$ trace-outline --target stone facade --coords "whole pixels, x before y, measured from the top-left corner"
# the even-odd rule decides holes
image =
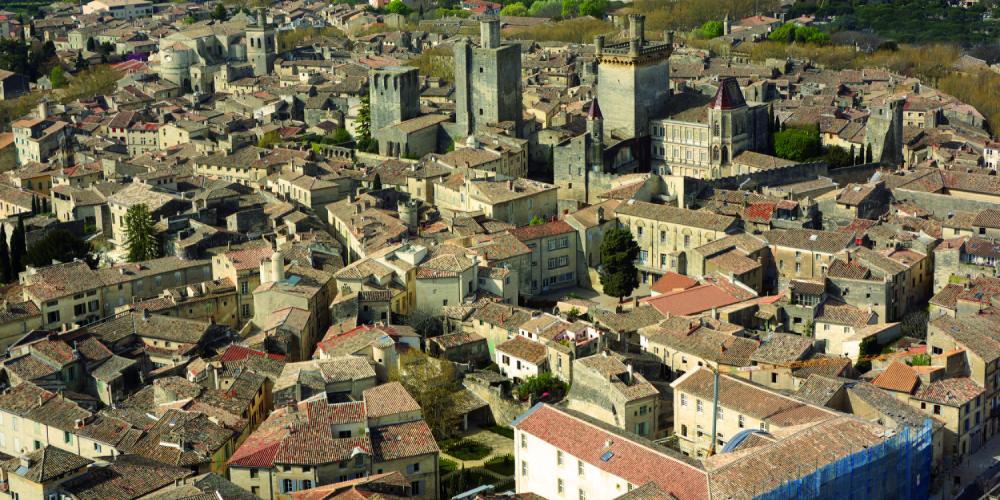
[[[397,124],[415,117],[419,114],[419,100],[420,88],[417,69],[412,67],[387,67],[379,69],[373,69],[370,73],[369,91],[370,101],[371,131],[377,131],[385,127]]]
[[[501,45],[499,18],[486,18],[481,23],[481,35],[480,48],[473,47],[466,39],[454,45],[456,96],[457,133],[464,135],[479,131],[486,125],[504,122],[514,122],[516,131],[520,129],[522,114],[521,67],[521,53],[518,45]]]

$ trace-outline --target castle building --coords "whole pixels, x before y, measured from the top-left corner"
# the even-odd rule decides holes
[[[369,81],[371,129],[374,132],[386,127],[394,125],[418,116],[420,112],[419,105],[420,88],[417,68],[394,66],[371,70]]]
[[[653,163],[661,173],[708,179],[744,173],[732,160],[745,151],[763,151],[768,145],[770,117],[768,104],[763,103],[748,103],[737,81],[731,77],[721,80],[714,97],[691,93],[684,93],[672,97],[667,116],[651,121],[651,139]]]
[[[644,30],[645,15],[631,14],[629,18],[629,41],[605,45],[605,36],[599,36],[595,38],[596,57],[598,64],[598,79],[597,96],[608,112],[605,125],[608,132],[623,138],[648,136],[649,119],[664,115],[670,97],[668,61],[672,51],[672,41],[668,34],[663,42],[646,40]]]
[[[499,18],[487,17],[480,21],[481,34],[479,47],[474,47],[466,39],[456,44],[454,50],[456,90],[456,115],[458,134],[466,136],[474,132],[481,132],[484,126],[506,122],[514,124],[514,129],[519,131],[522,118],[521,55],[519,46],[515,44],[501,45]]]
[[[249,75],[272,68],[276,50],[274,32],[270,28],[259,26],[261,17],[254,19],[239,13],[228,21],[209,26],[198,26],[160,38],[159,47],[160,62],[154,68],[162,79],[194,92],[214,92],[217,86],[215,76],[220,75],[230,79],[242,75]],[[248,61],[256,61],[260,68],[256,66]],[[252,51],[253,59],[248,59]]]
[[[901,164],[903,160],[903,121],[905,99],[897,97],[877,101],[870,106],[870,112],[865,129],[865,138],[866,150],[872,151],[872,159],[876,162],[885,162],[897,165]]]

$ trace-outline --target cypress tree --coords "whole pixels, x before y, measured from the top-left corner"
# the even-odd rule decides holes
[[[31,205],[31,214],[35,214],[39,213],[39,204],[38,197],[34,195],[32,196]]]
[[[23,258],[26,252],[25,243],[25,233],[23,219],[19,217],[17,226],[12,235],[10,243],[10,263],[12,276],[24,270],[23,263]]]
[[[10,254],[8,246],[5,225],[0,224],[0,281],[7,283],[13,281],[10,258]]]

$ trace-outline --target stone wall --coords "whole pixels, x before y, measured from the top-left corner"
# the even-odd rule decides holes
[[[930,212],[940,218],[948,218],[949,213],[960,211],[978,212],[987,208],[995,208],[996,204],[986,201],[972,200],[949,195],[906,190],[897,188],[892,190],[895,201],[906,201],[911,202]]]
[[[712,187],[720,189],[737,190],[745,182],[749,180],[748,185],[763,186],[776,186],[814,180],[821,176],[828,176],[829,167],[826,163],[817,162],[815,163],[802,163],[779,168],[738,175],[723,177],[705,182]]]
[[[463,382],[464,387],[488,404],[495,423],[501,426],[510,426],[513,420],[531,408],[529,404],[517,401],[505,396],[499,386],[492,386],[484,384],[473,378],[466,378]]]

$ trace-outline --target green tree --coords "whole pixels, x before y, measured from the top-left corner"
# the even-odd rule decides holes
[[[264,134],[259,140],[257,146],[261,148],[271,148],[281,142],[281,137],[278,131],[273,130]]]
[[[503,7],[500,12],[500,15],[505,16],[525,17],[529,16],[528,9],[523,2],[514,2]]]
[[[579,13],[580,7],[580,0],[562,0],[561,16],[565,18],[574,16]]]
[[[699,28],[695,30],[695,37],[703,39],[710,39],[722,36],[723,35],[724,27],[722,21],[707,21]]]
[[[146,204],[137,204],[128,209],[125,216],[125,248],[127,252],[127,261],[132,262],[138,262],[153,259],[159,257],[159,242],[154,230],[153,221]]]
[[[605,294],[619,298],[620,302],[624,297],[628,297],[638,285],[638,274],[635,263],[640,250],[629,230],[622,228],[613,228],[605,233],[601,246],[601,263],[600,280]]]
[[[94,262],[90,255],[90,248],[88,244],[74,233],[63,229],[58,229],[48,233],[29,247],[25,256],[25,264],[38,267],[51,265],[53,261],[67,262],[77,259],[84,261],[93,266]]]
[[[373,179],[372,184],[372,190],[375,191],[381,190],[383,188],[381,178],[379,173],[376,173]]]
[[[385,11],[389,13],[399,14],[405,16],[411,13],[413,11],[407,5],[400,0],[393,0],[385,6]]]
[[[347,130],[343,128],[338,128],[331,134],[331,139],[335,145],[339,145],[351,142],[353,138]]]
[[[868,146],[865,150],[865,162],[868,163],[873,163],[873,154],[872,147],[873,146],[869,145]]]
[[[82,51],[78,50],[76,58],[74,62],[74,68],[77,72],[85,70],[89,67],[89,61],[82,56]]]
[[[5,226],[6,225],[0,224],[0,282],[4,283],[8,283],[12,281],[14,277],[12,272],[11,265],[9,248],[7,242],[7,236]]]
[[[786,130],[780,131],[774,135],[774,143],[775,155],[779,157],[795,161],[804,161],[809,159],[818,157],[821,153],[821,142],[818,127],[813,126],[805,128],[787,128]]]
[[[855,160],[855,156],[850,152],[838,146],[830,146],[822,158],[832,167],[843,167],[852,165]]]
[[[94,38],[88,38],[86,44],[86,50],[90,52],[94,52],[96,48],[96,42]]]
[[[579,14],[582,16],[591,16],[599,19],[603,18],[609,6],[608,0],[581,0],[579,7]]]
[[[211,15],[212,18],[219,21],[225,21],[228,17],[228,13],[226,8],[224,4],[220,2],[215,7]]]
[[[31,214],[35,214],[39,213],[39,204],[38,197],[34,195],[32,196],[31,205]]]
[[[543,225],[545,224],[545,220],[538,215],[534,215],[530,221],[529,222],[529,226],[534,226]]]
[[[52,68],[49,74],[49,79],[53,88],[56,89],[61,88],[65,85],[66,81],[65,75],[63,70],[61,66],[56,66]]]
[[[358,148],[367,151],[372,149],[373,144],[371,133],[371,123],[370,100],[367,95],[362,97],[355,125],[355,134],[357,141]]]
[[[26,250],[25,229],[23,219],[19,217],[14,231],[11,236],[10,245],[10,263],[12,277],[16,277],[16,275],[25,269],[23,260]]]
[[[193,24],[198,21],[197,20],[193,15],[189,14],[189,15],[183,18],[182,21],[185,24],[189,25]]]
[[[794,24],[790,23],[787,23],[775,29],[768,35],[768,39],[772,41],[784,43],[790,43],[794,41],[796,28]]]

